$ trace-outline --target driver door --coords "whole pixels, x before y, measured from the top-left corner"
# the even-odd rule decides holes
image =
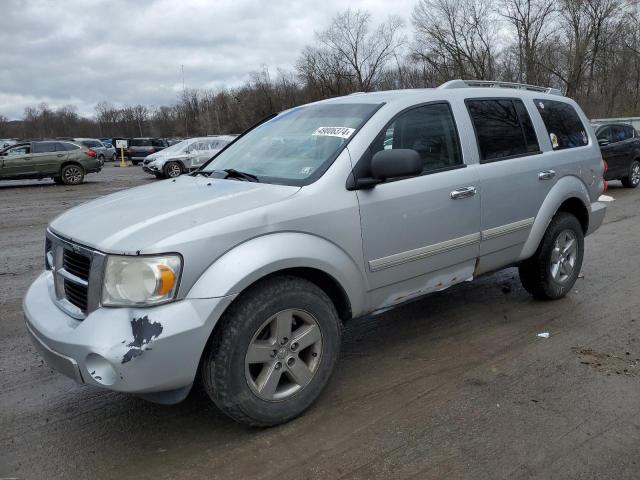
[[[480,232],[480,198],[478,173],[475,165],[468,166],[464,163],[455,121],[449,104],[440,102],[418,106],[397,115],[381,132],[361,161],[368,162],[377,151],[396,148],[412,149],[418,152],[424,163],[422,174],[416,177],[388,180],[370,189],[356,190],[360,211],[364,258],[372,297],[372,308],[379,309],[472,278],[476,260],[479,254]]]
[[[4,152],[4,156],[0,157],[1,161],[0,176],[4,178],[15,178],[26,177],[35,172],[31,155],[31,145],[18,145],[20,146],[13,147]]]

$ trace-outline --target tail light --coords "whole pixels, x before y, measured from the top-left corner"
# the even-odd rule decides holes
[[[606,193],[608,189],[608,181],[604,180],[603,181],[603,192],[601,193]]]
[[[95,151],[89,149],[89,150],[84,151],[83,153],[88,156],[91,157],[95,158],[97,155]]]
[[[151,148],[149,151],[149,154],[152,154],[156,152],[155,148]]]
[[[605,175],[608,170],[608,163],[607,161],[603,159],[603,176]]]
[[[608,170],[608,163],[607,161],[603,159],[603,192],[601,193],[606,193],[608,189],[608,183],[604,178],[605,175]]]

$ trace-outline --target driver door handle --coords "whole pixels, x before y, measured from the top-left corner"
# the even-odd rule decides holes
[[[450,195],[451,199],[461,199],[470,197],[476,195],[477,191],[476,186],[470,185],[472,186],[468,186],[462,187],[451,192]]]
[[[549,180],[554,178],[556,174],[557,173],[553,170],[547,170],[539,172],[538,176],[539,180]]]

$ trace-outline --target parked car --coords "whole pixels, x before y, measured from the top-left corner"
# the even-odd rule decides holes
[[[105,145],[101,141],[97,139],[87,138],[74,138],[73,141],[79,143],[92,150],[97,153],[97,157],[103,164],[108,157],[108,153]]]
[[[102,143],[104,147],[104,156],[106,160],[115,162],[117,159],[117,153],[115,148],[111,143],[103,142]]]
[[[1,150],[10,146],[14,145],[19,142],[18,141],[14,139],[0,139],[0,150]]]
[[[46,235],[46,269],[29,288],[24,301],[25,318],[33,340],[50,365],[79,382],[137,395],[163,403],[182,401],[199,378],[213,401],[229,416],[248,425],[272,426],[298,416],[314,402],[331,376],[340,350],[342,323],[354,317],[372,314],[507,266],[517,265],[524,288],[540,299],[560,299],[571,290],[579,274],[584,254],[584,237],[601,226],[607,206],[597,200],[604,189],[604,165],[594,133],[578,104],[551,89],[513,84],[457,80],[437,88],[368,93],[331,99],[281,112],[247,132],[193,174],[112,194],[73,208],[50,222]]]
[[[137,165],[143,161],[149,155],[165,148],[169,145],[166,140],[158,138],[132,138],[128,144],[128,148],[126,152],[129,159],[134,165]]]
[[[635,128],[627,124],[621,124],[612,123],[608,124],[594,124],[593,126],[596,132],[596,136],[600,145],[603,158],[607,163],[607,170],[605,174],[605,180],[609,181],[614,180],[621,180],[624,187],[631,188],[636,188],[640,183],[640,135]]]
[[[19,144],[6,148],[0,152],[0,180],[17,179],[34,179],[51,178],[57,183],[71,185],[76,185],[82,183],[85,175],[89,173],[99,172],[102,166],[95,151],[75,142],[55,140],[57,141],[37,141]]]
[[[210,159],[223,148],[237,137],[229,134],[225,136],[215,136],[194,138],[186,140],[170,146],[158,152],[148,155],[143,162],[143,170],[148,173],[153,174],[158,178],[174,178],[186,172],[192,171],[200,167]]]

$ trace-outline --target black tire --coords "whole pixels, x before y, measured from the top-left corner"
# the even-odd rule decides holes
[[[102,162],[103,164],[105,160],[105,158],[103,154],[102,154],[101,153],[98,157],[98,160]]]
[[[634,160],[629,167],[629,171],[627,176],[621,179],[623,186],[627,188],[637,188],[640,183],[640,161]]]
[[[136,166],[139,164],[139,161],[133,161],[132,159],[132,163],[135,167]]]
[[[564,212],[558,212],[551,221],[535,254],[519,266],[519,274],[521,282],[524,288],[537,299],[546,300],[553,300],[561,298],[570,292],[580,272],[584,253],[584,236],[581,224],[574,215]],[[552,273],[552,260],[555,255],[554,250],[557,241],[561,235],[565,235],[565,232],[571,232],[576,242],[575,262],[571,268],[571,273],[561,280],[556,279]]]
[[[117,161],[117,155],[115,152],[112,156],[112,161],[115,162]]]
[[[181,175],[184,171],[182,166],[179,162],[171,161],[165,164],[163,168],[163,172],[164,178],[175,178]]]
[[[61,169],[60,176],[62,183],[66,185],[77,185],[82,183],[84,178],[84,172],[83,168],[79,165],[75,164],[67,164]]]
[[[204,388],[210,397],[223,412],[235,420],[246,425],[266,427],[284,423],[302,414],[318,397],[328,381],[339,355],[342,325],[333,303],[321,289],[311,282],[292,276],[279,276],[261,281],[239,297],[224,314],[211,339],[203,358],[201,373]],[[290,309],[302,310],[314,316],[321,335],[321,353],[312,355],[318,358],[314,372],[306,385],[283,399],[267,401],[259,397],[250,386],[245,367],[245,358],[249,348],[266,321],[277,314]],[[284,367],[282,376],[287,382],[288,367]],[[293,329],[290,340],[292,346],[297,330]],[[303,350],[299,350],[302,359]]]

